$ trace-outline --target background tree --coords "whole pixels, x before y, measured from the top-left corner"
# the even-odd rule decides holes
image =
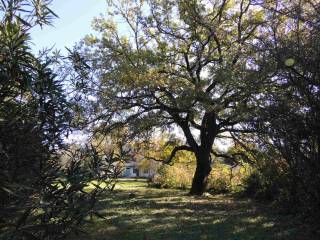
[[[239,124],[246,121],[252,98],[259,90],[261,84],[256,72],[260,71],[250,64],[252,44],[264,16],[258,7],[253,7],[253,1],[246,0],[236,1],[118,1],[110,5],[109,19],[96,19],[93,24],[102,37],[88,36],[85,41],[87,47],[83,50],[91,60],[90,64],[95,70],[98,81],[93,81],[90,86],[97,98],[96,119],[101,132],[107,132],[119,126],[128,125],[132,131],[148,131],[152,129],[176,126],[181,129],[185,137],[185,144],[174,148],[170,157],[169,162],[173,159],[178,151],[191,151],[196,155],[197,165],[190,193],[200,195],[205,191],[208,176],[211,170],[211,151],[215,140],[225,132],[242,131]],[[115,24],[121,20],[124,24]]]
[[[264,164],[274,172],[278,172],[277,176],[273,175],[273,180],[278,186],[272,197],[277,198],[292,209],[296,209],[310,216],[318,216],[319,212],[315,210],[319,204],[320,195],[318,186],[320,181],[319,173],[320,167],[319,148],[320,124],[319,113],[320,88],[319,73],[319,12],[320,6],[318,1],[288,1],[280,0],[260,5],[265,9],[269,24],[262,31],[270,33],[269,38],[261,38],[256,45],[260,53],[260,59],[255,63],[265,69],[269,83],[264,93],[260,95],[256,102],[255,111],[250,113],[256,121],[251,124],[258,134],[258,138],[253,138],[264,153]],[[262,176],[271,179],[269,174],[264,174],[265,166],[262,170]],[[281,179],[281,185],[277,179]]]

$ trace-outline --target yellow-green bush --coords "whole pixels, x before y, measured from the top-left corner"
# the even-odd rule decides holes
[[[214,166],[209,177],[207,189],[214,193],[225,193],[235,191],[239,191],[242,186],[243,179],[249,174],[245,167],[239,166],[235,168],[232,168],[228,165],[217,162]],[[153,186],[163,188],[172,188],[187,189],[191,187],[193,176],[195,166],[182,163],[177,163],[172,166],[167,165],[163,165],[159,170],[159,174],[155,176],[152,180],[150,184]]]
[[[164,165],[160,168],[159,173],[159,174],[155,176],[152,180],[152,185],[155,186],[165,188],[172,188],[187,189],[191,186],[193,175],[193,170],[192,170],[185,165],[183,164],[176,164],[172,166]]]
[[[212,192],[215,193],[224,193],[237,191],[241,190],[242,186],[243,180],[249,173],[248,168],[239,165],[239,166],[232,168],[231,166],[217,162],[216,163],[213,167],[208,180],[208,184],[207,189]]]

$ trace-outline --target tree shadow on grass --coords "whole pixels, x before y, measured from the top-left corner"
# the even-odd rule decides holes
[[[299,233],[299,228],[291,226],[286,223],[287,217],[278,215],[263,206],[259,206],[246,199],[237,199],[231,196],[223,195],[219,195],[208,198],[204,197],[195,197],[189,196],[183,191],[164,189],[157,189],[139,186],[139,188],[128,189],[124,190],[118,190],[113,194],[101,200],[99,206],[100,212],[105,215],[105,219],[95,219],[95,223],[87,226],[87,231],[90,235],[83,238],[77,236],[77,239],[108,240],[114,239],[127,240],[181,240],[204,240],[208,239],[213,240],[246,240],[255,239],[259,240],[268,239],[289,239],[291,240],[314,239]]]

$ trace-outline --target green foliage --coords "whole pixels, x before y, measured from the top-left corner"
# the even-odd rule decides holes
[[[187,139],[183,145],[173,147],[170,160],[180,151],[188,151],[193,153],[198,162],[197,166],[199,174],[195,174],[195,179],[192,194],[202,195],[210,171],[210,153],[215,139],[225,132],[234,131],[234,127],[241,128],[248,119],[251,99],[260,92],[263,87],[258,77],[259,71],[248,64],[252,59],[252,44],[265,17],[261,9],[257,8],[252,1],[158,1],[110,1],[109,11],[106,18],[95,19],[93,25],[99,37],[87,36],[79,49],[80,55],[87,59],[94,75],[94,80],[87,81],[93,94],[99,104],[94,103],[97,107],[94,112],[97,125],[103,126],[103,131],[107,132],[119,127],[127,127],[134,133],[170,130],[174,127],[180,128]],[[88,117],[92,119],[92,111]]]
[[[231,187],[229,179],[225,178],[209,178],[208,183],[208,191],[217,194],[221,194],[228,193],[231,191]]]
[[[186,189],[190,188],[192,181],[192,175],[193,171],[184,164],[176,164],[172,166],[164,165],[159,169],[158,174],[153,178],[151,184],[149,185],[162,188],[171,188],[182,189]]]
[[[297,213],[317,219],[319,215],[320,193],[319,187],[320,181],[319,173],[320,169],[319,158],[319,132],[320,114],[319,103],[320,99],[319,84],[319,42],[319,28],[316,23],[319,18],[318,6],[313,4],[309,1],[282,1],[280,5],[270,1],[267,5],[270,24],[265,26],[265,31],[271,31],[270,38],[260,42],[259,50],[270,49],[263,53],[256,63],[265,73],[266,78],[271,81],[266,87],[265,92],[254,106],[255,111],[250,112],[253,118],[252,125],[258,136],[255,141],[262,154],[262,166],[258,166],[256,177],[252,176],[251,182],[259,183],[257,192],[261,191],[261,195],[278,201],[289,210],[295,209]],[[261,160],[261,156],[256,159]]]
[[[108,172],[110,164],[107,159],[102,158],[91,148],[79,150],[68,158],[68,165],[62,165],[59,154],[64,150],[63,137],[68,134],[70,128],[69,124],[71,120],[70,106],[65,95],[62,81],[63,77],[55,72],[56,59],[45,52],[39,57],[35,56],[30,49],[29,31],[33,26],[51,23],[50,19],[55,16],[48,7],[48,1],[38,1],[10,0],[0,2],[0,151],[0,239],[9,239],[13,240],[30,239],[48,240],[53,239],[65,239],[68,234],[79,231],[86,217],[90,214],[94,214],[93,209],[98,197],[105,189],[100,187],[100,182],[112,178],[112,174]],[[99,183],[91,191],[85,191],[89,181],[94,178]],[[90,162],[89,168],[85,168],[83,162]]]
[[[62,167],[58,159],[51,156],[44,156],[40,166],[36,155],[32,156],[34,162],[33,166],[28,162],[22,163],[17,155],[13,159],[21,165],[20,169],[16,164],[14,170],[14,175],[7,171],[7,177],[15,177],[15,179],[6,179],[1,189],[1,214],[6,222],[0,222],[0,228],[1,230],[0,239],[24,239],[27,235],[29,238],[44,239],[63,239],[71,233],[76,233],[81,231],[81,227],[85,222],[86,216],[95,215],[94,207],[96,203],[96,198],[111,185],[113,179],[108,173],[107,177],[105,171],[112,170],[108,167],[109,163],[98,157],[93,149],[79,149],[69,156],[66,166]],[[87,169],[82,166],[86,162],[91,162],[91,168]],[[26,176],[25,169],[27,167],[34,167]],[[28,154],[32,146],[28,145],[24,152]],[[93,178],[96,182],[91,187]],[[103,175],[97,169],[103,170]],[[30,161],[27,157],[22,159]],[[36,169],[40,167],[41,172]],[[40,148],[40,154],[43,154]],[[86,190],[90,187],[90,191]]]
[[[248,175],[250,171],[246,169],[251,167],[248,166],[244,167],[240,165],[234,168],[228,165],[221,163],[220,164],[218,160],[213,167],[211,172],[209,176],[207,188],[209,192],[217,194],[224,193],[235,192],[239,192],[243,190],[243,183]],[[192,165],[184,160],[184,161],[176,163],[172,166],[166,165],[162,165],[158,171],[158,173],[151,181],[150,185],[156,187],[165,188],[169,188],[186,189],[190,187],[192,182],[194,167],[195,169],[195,160]]]
[[[269,146],[269,150],[259,150],[255,149],[254,152],[258,157],[253,165],[251,165],[251,173],[243,178],[243,185],[244,189],[243,194],[261,201],[265,201],[272,202],[282,210],[283,212],[293,214],[303,214],[307,219],[311,219],[318,214],[314,206],[316,198],[310,198],[310,196],[317,192],[317,188],[313,185],[316,179],[311,180],[305,175],[310,171],[307,164],[304,169],[297,168],[295,169],[287,163],[287,159],[284,159],[282,154],[276,151],[273,146]]]
[[[275,177],[277,176],[272,175],[268,175],[265,173],[260,173],[256,171],[255,171],[245,179],[244,180],[244,194],[247,196],[266,201],[274,201],[279,195],[280,186],[279,183],[279,179]]]
[[[209,192],[216,193],[221,193],[238,192],[242,191],[243,187],[243,182],[248,174],[250,168],[247,164],[231,166],[220,161],[216,159],[216,161],[209,176],[207,188]]]

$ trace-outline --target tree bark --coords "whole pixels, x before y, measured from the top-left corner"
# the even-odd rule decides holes
[[[211,162],[210,151],[208,152],[201,152],[196,154],[196,158],[197,162],[196,170],[193,179],[192,186],[190,192],[191,195],[196,195],[200,196],[205,192],[207,185],[208,178],[211,171]]]
[[[209,112],[206,112],[202,120],[200,136],[201,144],[198,148],[195,149],[195,153],[197,165],[193,180],[192,185],[190,192],[191,195],[197,195],[201,196],[205,192],[207,185],[209,175],[211,171],[211,152],[215,137],[216,137],[218,130],[215,113],[213,111]]]

